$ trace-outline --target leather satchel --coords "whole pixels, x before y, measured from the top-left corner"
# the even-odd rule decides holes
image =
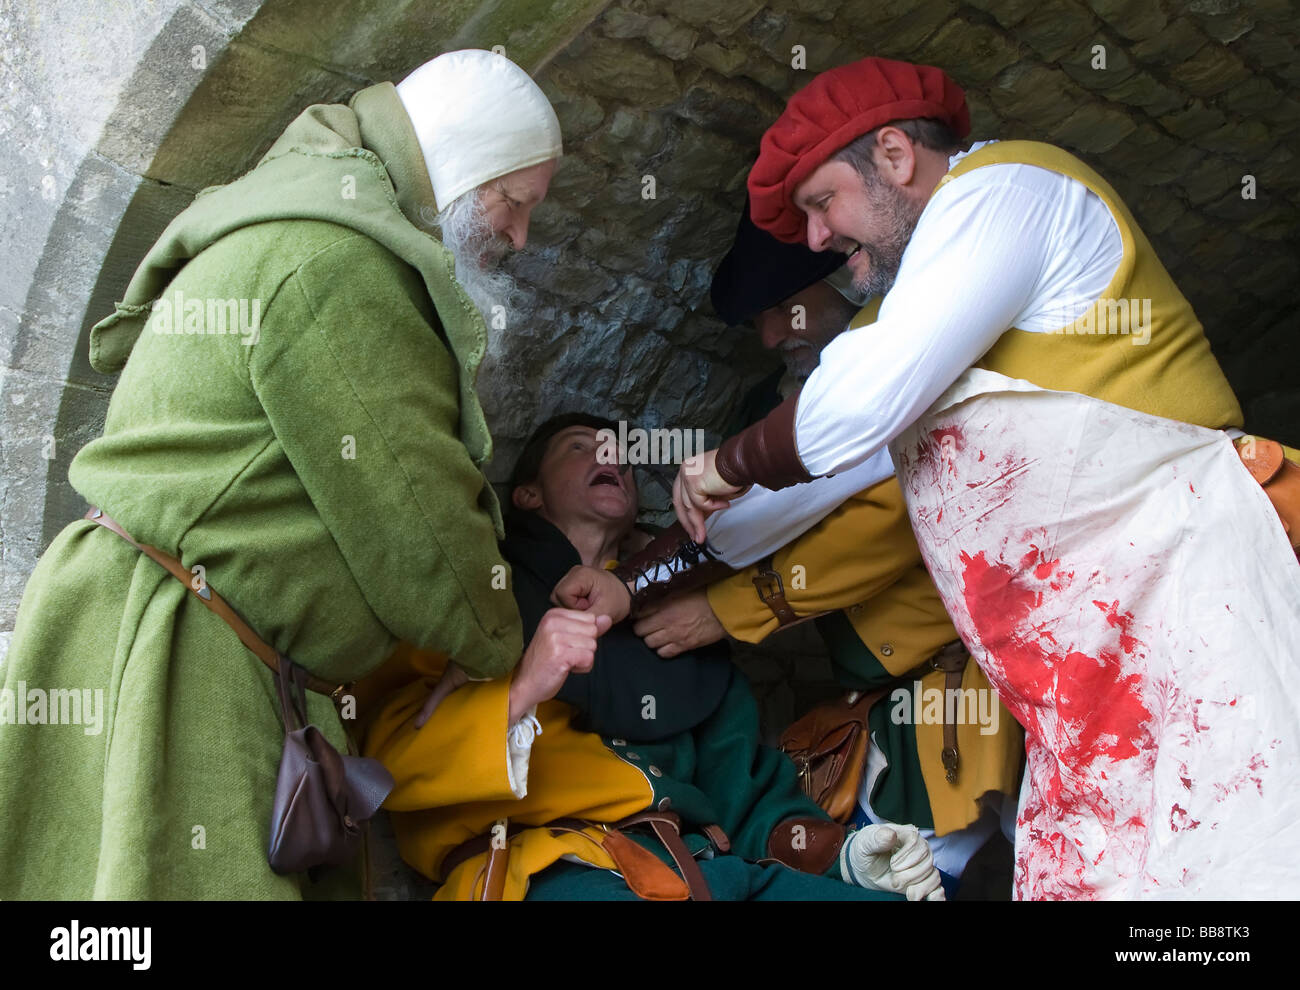
[[[307,723],[303,669],[282,655],[278,659],[277,682],[286,733],[274,798],[268,861],[274,871],[281,874],[300,872],[317,866],[338,865],[349,861],[361,850],[362,826],[374,815],[394,786],[393,777],[377,759],[340,754],[317,727]]]
[[[795,763],[802,788],[835,822],[846,823],[853,814],[866,761],[870,734],[868,715],[871,708],[887,692],[879,690],[871,692],[851,692],[843,698],[817,706],[787,728],[780,738],[779,746]]]

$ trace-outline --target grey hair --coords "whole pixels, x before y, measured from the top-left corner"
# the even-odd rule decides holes
[[[830,160],[844,162],[855,168],[865,181],[870,182],[876,173],[873,151],[877,145],[879,132],[885,127],[894,127],[904,132],[915,145],[950,154],[964,149],[965,145],[947,124],[933,118],[917,118],[892,121],[865,133],[852,141],[831,156]]]

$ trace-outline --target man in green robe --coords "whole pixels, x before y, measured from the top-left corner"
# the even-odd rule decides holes
[[[211,585],[267,643],[322,680],[348,684],[376,668],[400,639],[449,653],[471,677],[498,677],[513,668],[523,650],[520,621],[510,592],[493,589],[502,516],[482,469],[492,444],[473,384],[490,341],[481,310],[510,301],[491,264],[508,246],[523,247],[531,209],[543,198],[561,148],[555,113],[529,76],[502,56],[468,50],[439,56],[402,82],[364,88],[348,104],[308,107],[248,175],[201,193],[148,252],[116,310],[91,333],[91,361],[100,372],[121,372],[102,436],[79,452],[68,473],[73,487],[138,541],[177,558],[199,588]],[[273,675],[183,583],[106,527],[78,519],[58,534],[30,577],[19,611],[0,698],[0,898],[295,898],[356,894],[355,870],[277,876],[266,863],[270,818],[283,732]],[[96,724],[58,724],[36,693],[73,691],[96,709]],[[308,693],[308,717],[342,752],[349,699],[338,710],[324,693]]]

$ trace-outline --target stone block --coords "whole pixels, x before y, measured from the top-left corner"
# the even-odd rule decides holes
[[[697,28],[706,28],[719,37],[729,36],[749,22],[764,6],[763,0],[665,0],[660,6],[661,13],[671,19],[687,23]]]
[[[998,113],[1007,118],[1022,121],[1043,132],[1059,125],[1088,100],[1088,96],[1062,72],[1033,61],[1026,60],[1005,70],[988,89],[989,99]]]
[[[1195,138],[1196,145],[1211,151],[1230,156],[1243,161],[1260,161],[1271,151],[1277,137],[1262,121],[1232,121],[1220,128]]]
[[[691,56],[716,72],[728,77],[733,76],[753,58],[752,54],[738,44],[707,42],[695,47]]]
[[[1127,200],[1127,204],[1141,228],[1150,238],[1166,231],[1187,209],[1186,205],[1162,187],[1146,188],[1139,196]]]
[[[1258,28],[1239,38],[1229,46],[1229,50],[1253,65],[1283,73],[1297,62],[1297,54],[1294,44],[1285,37],[1275,31]]]
[[[1196,22],[1205,33],[1221,44],[1228,44],[1255,28],[1255,19],[1250,3],[1243,3],[1238,0],[1193,0],[1188,6],[1188,17]]]
[[[1149,38],[1165,28],[1168,20],[1158,0],[1088,0],[1093,11],[1124,37],[1132,41],[1138,41]]]
[[[1196,168],[1176,182],[1184,191],[1190,204],[1195,207],[1220,198],[1229,193],[1240,194],[1241,165],[1212,154]]]
[[[1241,227],[1242,232],[1268,242],[1294,241],[1295,233],[1300,224],[1300,209],[1295,204],[1267,199],[1260,201],[1242,201],[1238,193],[1232,193],[1222,201],[1223,208],[1235,208],[1239,202],[1246,218]],[[1277,286],[1273,285],[1263,294],[1270,297],[1275,294]],[[1229,204],[1228,199],[1235,199],[1235,203]],[[1213,207],[1207,207],[1207,212],[1211,212]],[[1246,212],[1246,207],[1254,207]]]
[[[1016,25],[1015,34],[1018,40],[1032,47],[1045,61],[1054,62],[1065,57],[1097,32],[1098,24],[1091,12],[1081,3],[1071,0],[1046,0]]]
[[[860,57],[875,55],[891,58],[906,58],[912,55],[920,44],[952,18],[958,7],[957,0],[854,0],[843,8],[835,22],[849,35],[862,40]]]
[[[1134,60],[1140,65],[1170,66],[1186,61],[1208,43],[1207,37],[1187,20],[1181,18],[1171,22],[1160,32],[1133,46],[1130,53]]]
[[[620,107],[611,114],[605,127],[593,138],[589,139],[588,146],[595,150],[605,160],[637,167],[648,163],[662,154],[666,139],[670,132],[663,112],[648,112]]]
[[[605,39],[595,44],[582,56],[565,65],[566,70],[581,79],[590,80],[602,97],[651,109],[667,105],[679,97],[679,88],[671,63],[637,42],[614,39]]]
[[[1245,64],[1217,44],[1210,43],[1205,45],[1194,55],[1178,64],[1171,66],[1169,71],[1171,80],[1175,85],[1197,97],[1208,98],[1218,94],[1249,78],[1250,73]]]
[[[975,135],[977,140],[982,136],[997,137],[1001,139],[1007,139],[1005,121],[990,107],[981,100],[977,100],[972,97],[968,97],[968,104],[971,120],[971,135]]]
[[[778,20],[779,30],[767,29],[755,35],[755,39],[765,53],[775,61],[801,73],[807,82],[816,74],[839,64],[834,55],[842,40],[836,33],[827,31],[824,25],[796,18]]]
[[[967,0],[967,4],[990,15],[1004,28],[1011,28],[1022,20],[1039,6],[1038,0]]]
[[[756,152],[759,138],[784,109],[784,102],[773,94],[742,78],[730,79],[705,71],[690,85],[675,108],[680,116],[704,129],[728,138]]]
[[[954,18],[948,21],[920,48],[917,61],[940,66],[955,79],[967,85],[987,83],[1019,59],[1019,46],[1001,32],[985,25]]]
[[[1108,99],[1115,100],[1114,88],[1135,76],[1137,69],[1125,49],[1115,38],[1099,31],[1061,59],[1061,68],[1075,81],[1089,90],[1106,91]],[[1122,99],[1117,102],[1130,102]]]
[[[675,61],[681,61],[689,55],[699,37],[698,32],[683,25],[677,24],[665,18],[660,17],[651,19],[646,34],[646,39],[653,49],[666,57]]]
[[[1106,160],[1107,166],[1120,168],[1125,176],[1132,178],[1143,185],[1163,184],[1184,174],[1205,157],[1205,153],[1190,145],[1173,140],[1150,123],[1141,123],[1134,132],[1109,151]]]
[[[1226,123],[1226,116],[1218,109],[1207,106],[1200,100],[1195,100],[1183,109],[1160,117],[1159,122],[1175,137],[1188,141],[1220,128]]]
[[[1188,96],[1163,84],[1147,72],[1137,71],[1106,91],[1107,98],[1112,101],[1140,108],[1148,114],[1156,117],[1184,108],[1188,101]]]
[[[626,39],[644,37],[651,17],[645,14],[629,10],[621,6],[611,6],[596,23],[595,27],[605,36],[618,39]]]
[[[591,94],[561,83],[552,76],[540,82],[540,86],[555,110],[565,143],[571,146],[594,132],[605,119],[605,111],[599,101]]]
[[[1110,107],[1097,104],[1086,104],[1052,129],[1051,134],[1053,141],[1087,154],[1108,151],[1137,128],[1130,114]]]
[[[750,145],[741,145],[688,122],[684,122],[679,140],[671,155],[661,161],[657,169],[662,178],[666,188],[720,189],[734,170],[734,163],[754,154]]]

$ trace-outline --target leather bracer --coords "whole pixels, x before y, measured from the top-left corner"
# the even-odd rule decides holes
[[[795,422],[798,394],[782,402],[768,416],[723,442],[716,455],[715,469],[724,482],[737,487],[758,484],[773,491],[813,480],[798,456],[795,435]]]
[[[698,588],[735,573],[733,569],[713,555],[708,548],[693,541],[679,523],[675,523],[656,537],[643,549],[618,565],[612,573],[632,589],[632,610],[634,614],[651,603],[669,595]]]

